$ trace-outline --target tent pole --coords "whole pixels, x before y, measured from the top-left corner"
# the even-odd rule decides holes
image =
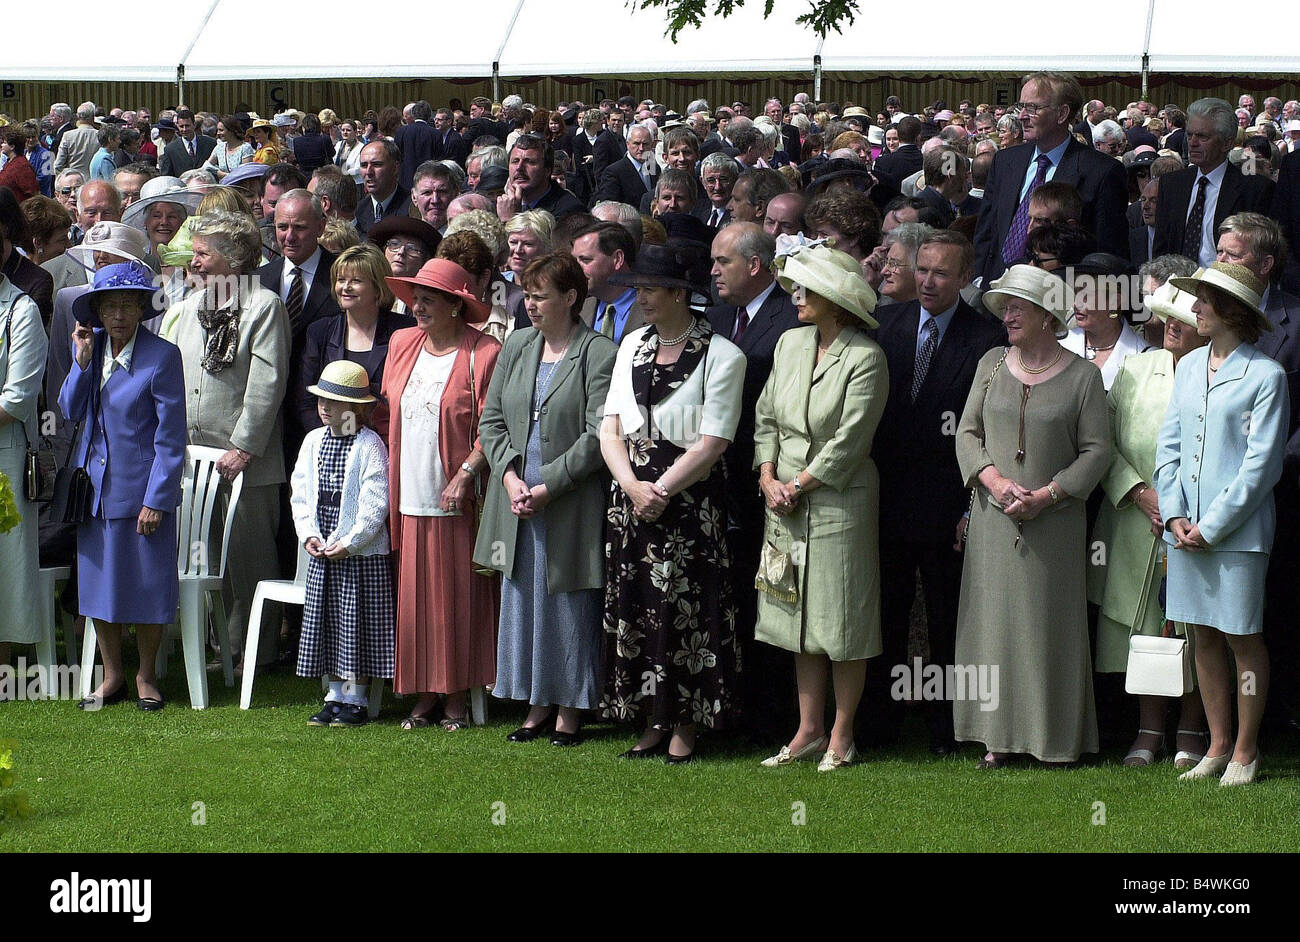
[[[814,89],[813,98],[815,102],[820,102],[822,97],[821,91],[822,83],[822,62],[820,54],[814,55]]]
[[[182,108],[185,104],[185,68],[183,64],[177,65],[177,76],[176,80],[177,90],[177,106]]]
[[[1141,75],[1141,100],[1149,100],[1149,55],[1144,53],[1142,58]]]
[[[492,77],[493,99],[496,103],[501,101],[500,88],[499,61],[494,61],[492,65]]]

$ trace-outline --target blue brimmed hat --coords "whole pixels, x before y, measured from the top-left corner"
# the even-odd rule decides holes
[[[153,300],[159,289],[154,283],[154,273],[140,261],[130,261],[106,266],[96,272],[91,290],[76,298],[72,305],[73,316],[78,322],[94,328],[103,326],[102,321],[95,309],[97,297],[109,292],[125,291],[138,293],[144,301],[149,316],[161,312],[154,310]]]

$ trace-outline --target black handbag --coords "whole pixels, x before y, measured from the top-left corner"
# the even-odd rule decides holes
[[[53,495],[57,462],[51,442],[45,436],[40,436],[34,446],[27,434],[26,422],[20,422],[26,442],[24,470],[24,495],[29,502],[48,502]],[[11,341],[11,327],[14,301],[6,313],[3,345],[7,350]]]
[[[92,387],[89,413],[90,433],[82,466],[69,466],[59,469],[55,477],[50,512],[51,522],[78,526],[93,516],[94,486],[85,468],[90,459],[91,449],[99,406],[99,394],[98,375],[91,379]],[[92,362],[97,365],[101,363],[103,347],[98,337]],[[69,457],[74,456],[82,423],[78,422],[74,429],[72,450]]]

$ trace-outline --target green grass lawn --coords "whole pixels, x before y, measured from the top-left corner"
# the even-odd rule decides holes
[[[398,725],[411,701],[387,700],[380,722],[358,730],[307,727],[306,720],[318,707],[319,684],[278,673],[259,677],[252,711],[239,711],[236,694],[212,675],[212,708],[200,712],[187,709],[182,666],[176,661],[163,689],[172,702],[162,714],[144,715],[131,702],[84,714],[70,702],[0,702],[0,739],[17,740],[14,771],[35,812],[28,819],[0,824],[0,851],[624,851],[1293,851],[1300,843],[1300,821],[1295,814],[1299,764],[1295,752],[1264,752],[1267,777],[1253,787],[1222,789],[1216,783],[1179,783],[1170,761],[1145,769],[1124,769],[1115,753],[1096,763],[1061,772],[1030,765],[991,772],[975,770],[976,746],[954,759],[931,758],[920,726],[912,746],[867,756],[860,766],[820,775],[811,763],[773,771],[757,766],[764,754],[719,737],[700,736],[701,762],[680,767],[615,759],[634,739],[626,729],[594,724],[582,746],[561,750],[544,741],[511,745],[504,737],[522,718],[522,711],[493,700],[491,724],[451,734],[435,728],[404,732]],[[194,823],[199,801],[207,822]]]

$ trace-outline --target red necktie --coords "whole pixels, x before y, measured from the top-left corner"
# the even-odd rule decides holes
[[[737,314],[735,327],[732,339],[734,343],[739,343],[743,337],[749,321],[748,311],[746,307],[742,306],[737,308]]]

